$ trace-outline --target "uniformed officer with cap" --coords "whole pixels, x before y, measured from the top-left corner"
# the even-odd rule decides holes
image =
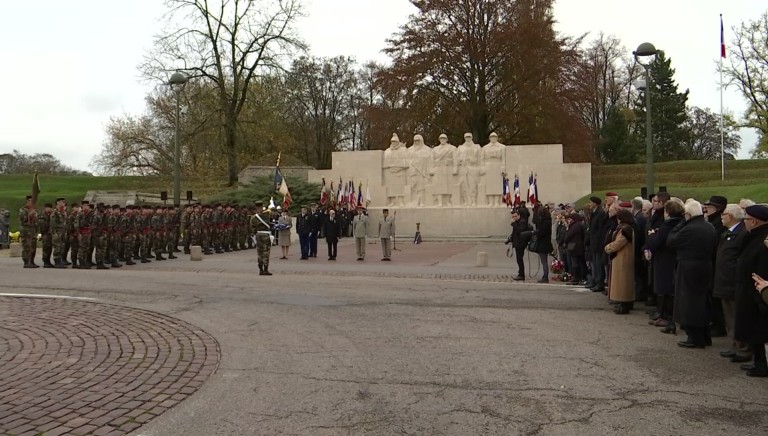
[[[257,247],[259,275],[273,275],[268,270],[271,247],[270,234],[271,227],[270,222],[270,213],[264,210],[263,202],[259,201],[254,201],[256,212],[251,218],[250,223],[257,240]]]

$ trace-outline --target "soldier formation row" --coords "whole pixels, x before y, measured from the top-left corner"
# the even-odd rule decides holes
[[[150,262],[152,257],[156,260],[166,260],[164,253],[171,259],[175,259],[181,243],[185,253],[189,253],[191,245],[200,245],[206,254],[236,251],[255,248],[255,230],[252,217],[262,212],[260,205],[252,208],[233,205],[190,205],[183,208],[163,206],[109,206],[99,203],[94,207],[86,201],[75,203],[67,207],[63,198],[57,199],[56,205],[46,204],[41,212],[37,211],[32,203],[31,197],[27,197],[27,203],[19,212],[21,225],[22,255],[25,268],[39,268],[35,262],[38,233],[42,238],[42,256],[43,268],[65,268],[69,266],[80,269],[120,267],[122,262],[132,266],[137,259],[144,263]]]

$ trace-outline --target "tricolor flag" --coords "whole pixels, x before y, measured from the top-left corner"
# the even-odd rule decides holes
[[[726,58],[726,52],[724,36],[724,27],[722,18],[722,14],[720,14],[720,44],[721,58]]]
[[[369,185],[367,183],[366,190],[365,200],[366,208],[372,201],[372,197],[371,197]]]
[[[274,186],[275,191],[281,193],[283,196],[283,208],[288,208],[292,203],[292,198],[287,185],[286,181],[281,172],[279,167],[280,159],[281,154],[279,152],[277,159],[274,178]]]
[[[538,187],[537,178],[537,174],[534,174],[534,180],[533,184],[534,190],[534,196],[535,198],[533,203],[534,205],[538,203],[539,202]]]
[[[510,191],[509,180],[506,173],[502,172],[502,197],[503,201],[507,206],[511,206],[511,195]]]
[[[531,205],[535,205],[536,199],[535,189],[534,178],[533,172],[531,172],[529,176],[529,186],[527,195],[528,201]]]
[[[349,186],[348,184],[344,184],[341,194],[340,201],[340,205],[344,205],[348,204],[349,197],[348,196],[348,190]]]
[[[337,197],[337,204],[341,205],[342,203],[343,205],[342,199],[343,191],[342,193],[343,183],[341,178],[340,178],[338,187],[337,188],[336,199]]]
[[[360,182],[358,186],[358,191],[357,204],[358,206],[362,206],[363,204],[363,200],[362,183]]]
[[[331,205],[335,204],[336,200],[335,191],[333,185],[333,179],[330,184],[330,188],[328,192],[329,200],[329,201]]]
[[[515,177],[513,191],[514,189],[514,195],[513,206],[516,207],[520,205],[522,200],[521,199],[521,195],[519,179],[518,175],[516,173]]]
[[[355,189],[353,181],[350,180],[349,185],[348,195],[349,197],[349,203],[352,208],[356,208],[356,196]]]

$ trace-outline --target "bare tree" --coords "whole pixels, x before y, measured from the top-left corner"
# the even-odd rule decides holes
[[[228,186],[235,185],[238,175],[238,126],[243,109],[249,94],[249,85],[260,73],[280,69],[286,55],[296,50],[304,50],[304,45],[295,34],[292,27],[297,18],[301,16],[300,0],[166,0],[170,10],[168,17],[168,28],[173,30],[157,36],[153,50],[147,55],[140,69],[146,78],[164,82],[171,71],[184,69],[191,77],[214,83],[218,96],[221,127],[223,131],[223,150],[227,157]]]
[[[723,65],[723,72],[729,78],[729,83],[737,86],[749,105],[740,126],[757,129],[759,133],[759,141],[753,153],[756,156],[768,153],[768,11],[757,20],[741,24],[740,28],[734,28],[735,36],[729,56],[729,65]]]

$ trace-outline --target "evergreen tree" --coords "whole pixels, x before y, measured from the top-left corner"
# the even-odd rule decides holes
[[[631,134],[629,121],[627,115],[632,116],[626,113],[629,109],[617,106],[612,106],[609,110],[607,114],[606,120],[600,130],[600,138],[597,145],[601,160],[607,164],[625,164],[637,162],[641,151],[640,146],[634,135]]]
[[[689,91],[678,92],[678,87],[673,78],[675,71],[671,66],[671,59],[667,58],[661,50],[650,68],[651,82],[650,87],[651,101],[652,134],[654,157],[655,162],[679,159],[685,155],[682,145],[687,139],[688,132],[685,126],[688,116],[686,105]],[[645,96],[638,100],[635,110],[637,119],[636,128],[636,135],[644,140],[646,133],[646,125]]]

